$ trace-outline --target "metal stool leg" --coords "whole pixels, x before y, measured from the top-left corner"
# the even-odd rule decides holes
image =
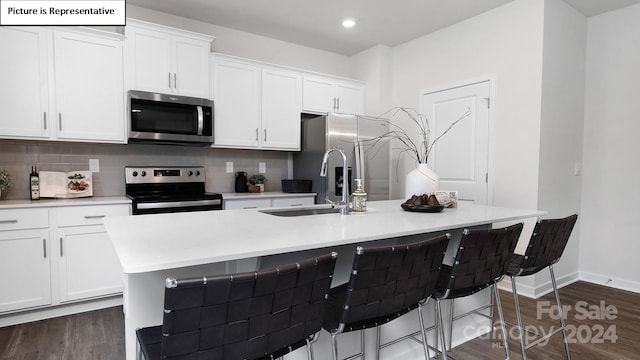
[[[507,334],[501,305],[499,293],[496,284],[492,285],[492,286],[496,302],[498,313],[500,320],[502,334],[503,338],[503,342],[505,353],[505,359],[508,360],[510,359],[508,344]]]
[[[428,348],[429,346],[427,340],[426,331],[425,331],[423,318],[422,309],[423,305],[421,301],[418,304],[418,311],[420,326],[422,339],[423,343],[423,347],[425,358],[427,360],[431,359],[430,358],[429,350]],[[428,302],[428,298],[427,300],[424,304],[425,306]],[[379,355],[377,359],[380,359]]]
[[[449,337],[449,345],[447,350],[451,352],[452,346],[453,329],[454,317],[454,307],[455,299],[450,300],[450,318]]]
[[[333,356],[333,360],[338,360],[338,356],[337,339],[337,333],[331,333],[331,343]]]
[[[570,360],[570,354],[567,335],[564,318],[562,307],[557,286],[553,269],[553,265],[550,265],[549,268],[553,287],[557,305],[559,314],[562,331],[567,359]]]
[[[446,350],[446,345],[442,315],[440,300],[436,299],[436,320],[437,328],[440,328],[440,331],[436,330],[436,337],[440,332],[440,336],[441,356],[442,360],[446,360],[447,359]]]
[[[517,322],[519,340],[521,349],[522,359],[526,360],[526,348],[524,343],[523,332],[523,328],[520,311],[516,285],[516,281],[514,277],[511,278],[512,288],[512,294],[513,292],[515,310]]]

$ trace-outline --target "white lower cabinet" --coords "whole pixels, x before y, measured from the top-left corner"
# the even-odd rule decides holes
[[[50,256],[48,236],[48,229],[31,229],[33,230],[0,231],[0,272],[3,278],[2,290],[0,292],[0,313],[42,306],[51,304],[50,271]]]
[[[120,265],[110,240],[102,223],[102,219],[107,216],[122,215],[129,215],[129,206],[115,205],[97,206],[67,207],[50,210],[56,212],[56,251],[59,288],[59,298],[60,302],[72,301],[121,293],[123,289],[123,277]]]
[[[88,298],[121,293],[123,289],[123,281],[122,272],[114,250],[102,225],[62,228],[58,229],[58,240],[59,250],[58,255],[59,297],[61,302],[80,300]]]
[[[256,198],[226,199],[224,201],[224,210],[241,209],[249,209],[277,207],[298,206],[313,205],[314,203],[315,195],[300,195],[302,196],[288,197]]]
[[[51,256],[49,238],[49,215],[47,209],[35,209],[31,210],[19,209],[12,209],[8,210],[0,210],[0,273],[3,277],[3,284],[0,293],[0,313],[42,306],[51,304],[51,294],[50,271]]]
[[[59,305],[121,294],[123,287],[122,271],[110,240],[102,224],[102,219],[107,216],[130,215],[130,204],[121,205],[95,205],[41,208],[24,208],[0,210],[0,274],[3,274],[3,285],[0,294],[0,315],[10,314],[26,310],[51,308]]]
[[[301,206],[314,205],[314,196],[308,196],[306,197],[284,198],[274,198],[272,201],[272,207],[286,207],[291,206],[289,207]]]
[[[224,210],[241,209],[250,209],[263,208],[267,208],[271,207],[271,199],[238,199],[230,200],[224,199]]]

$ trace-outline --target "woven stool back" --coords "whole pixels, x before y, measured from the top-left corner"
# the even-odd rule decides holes
[[[306,340],[321,329],[326,296],[330,286],[337,254],[333,253],[274,269],[241,274],[218,276],[212,278],[177,280],[165,288],[165,311],[162,329],[162,358],[176,357],[192,359],[259,359],[271,355],[278,357],[306,344]]]
[[[523,227],[522,222],[508,227],[486,230],[465,230],[464,232],[451,269],[451,273],[445,284],[439,284],[438,289],[440,293],[438,297],[442,299],[466,296],[481,290],[497,282],[504,276]]]

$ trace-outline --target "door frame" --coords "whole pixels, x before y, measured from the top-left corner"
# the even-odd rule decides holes
[[[440,85],[436,85],[421,89],[418,98],[418,103],[420,107],[420,113],[424,114],[425,110],[422,101],[422,97],[426,94],[444,91],[484,82],[489,82],[489,87],[490,101],[488,125],[488,156],[487,171],[488,175],[487,188],[487,205],[493,205],[493,188],[495,172],[494,152],[495,138],[495,122],[498,103],[496,93],[496,86],[497,82],[495,73],[488,74],[456,81]]]

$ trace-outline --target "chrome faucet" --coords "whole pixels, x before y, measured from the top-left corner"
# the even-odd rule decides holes
[[[343,178],[342,197],[341,201],[336,205],[341,205],[340,212],[343,215],[349,215],[349,189],[348,168],[348,164],[347,157],[343,150],[339,148],[333,147],[325,152],[323,157],[321,169],[320,176],[326,177],[327,173],[327,166],[329,154],[334,151],[339,152],[342,157],[343,161]],[[335,207],[336,203],[334,203],[328,200]]]

